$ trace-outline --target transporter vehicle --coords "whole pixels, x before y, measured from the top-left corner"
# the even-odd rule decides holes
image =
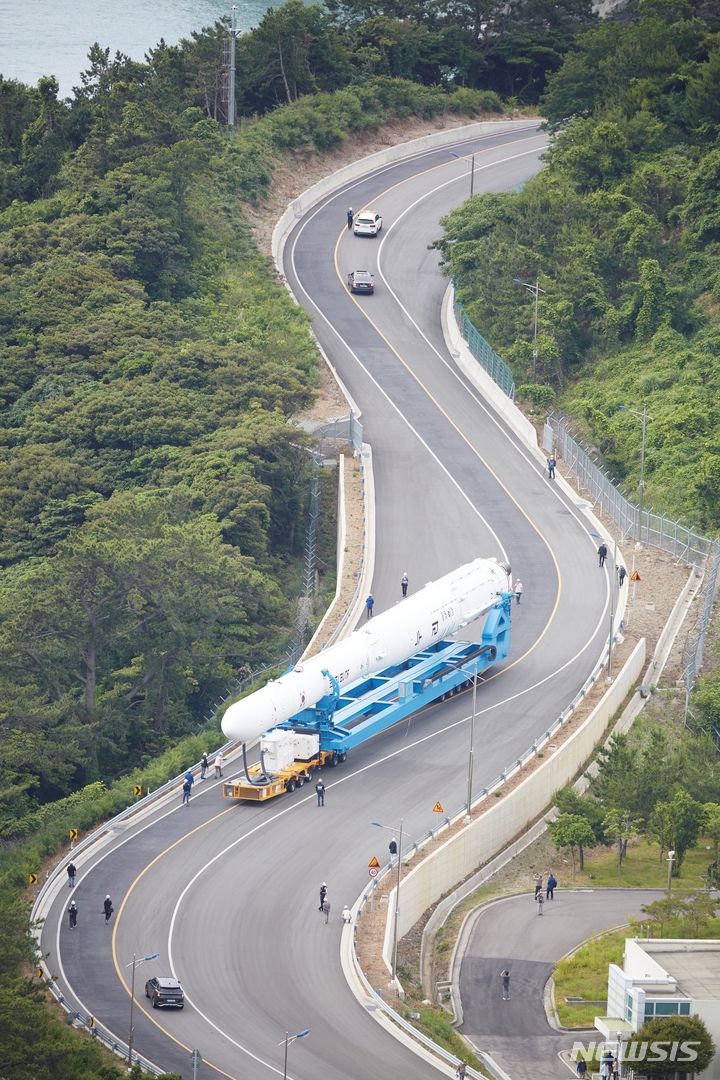
[[[353,230],[355,235],[378,236],[382,229],[382,218],[375,210],[366,210],[357,215],[354,221]]]
[[[147,981],[145,988],[145,996],[150,999],[153,1008],[170,1007],[184,1009],[184,994],[180,982],[173,978],[155,977]]]
[[[372,294],[374,291],[374,286],[373,275],[364,270],[355,270],[348,275],[348,286],[351,292],[368,293]]]
[[[364,624],[349,637],[287,670],[282,676],[229,706],[222,719],[222,729],[228,739],[243,743],[244,777],[223,783],[223,797],[248,801],[262,801],[296,789],[312,779],[315,768],[342,763],[350,750],[430,704],[453,695],[471,685],[487,668],[505,658],[510,648],[511,614],[510,567],[493,559],[477,559],[422,589]],[[480,616],[486,616],[480,642],[456,641],[453,635]],[[248,766],[247,743],[259,739],[259,762]]]

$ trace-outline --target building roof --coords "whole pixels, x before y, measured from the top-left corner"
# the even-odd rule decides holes
[[[655,954],[655,959],[660,960],[668,974],[675,976],[679,992],[693,999],[707,1001],[720,1000],[720,950],[703,948],[704,942],[693,942],[694,949],[682,948],[671,950],[664,949],[660,955]],[[649,953],[655,950],[643,944]]]

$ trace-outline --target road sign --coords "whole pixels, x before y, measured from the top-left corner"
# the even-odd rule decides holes
[[[379,872],[379,868],[371,865],[368,869],[369,874],[371,878],[377,877]]]
[[[435,813],[444,813],[443,808],[439,801],[434,805],[433,812]]]
[[[634,571],[630,576],[630,580],[634,582],[637,582],[642,580],[638,572]]]
[[[134,797],[138,797],[142,795],[142,786],[140,785],[134,785],[133,791]]]
[[[93,1030],[95,1027],[95,1019],[93,1016],[89,1016],[88,1019],[88,1025],[90,1030]]]
[[[39,966],[37,969],[37,976],[40,980],[44,980],[45,976],[45,971],[43,967]]]
[[[379,869],[380,865],[379,861],[378,861],[377,857],[373,857],[368,865],[369,868],[374,868]]]
[[[29,884],[35,887],[38,883],[38,873],[31,873],[29,876]]]
[[[76,828],[71,828],[69,832],[69,836],[70,840],[77,840],[78,838],[78,829]]]

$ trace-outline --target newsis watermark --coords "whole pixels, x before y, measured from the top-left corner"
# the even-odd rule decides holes
[[[700,1041],[646,1041],[630,1040],[621,1042],[617,1048],[617,1059],[622,1062],[656,1062],[668,1061],[684,1064],[694,1062],[699,1055],[693,1047],[701,1045]],[[572,1060],[577,1061],[583,1058],[587,1061],[602,1061],[608,1053],[613,1053],[614,1048],[606,1047],[606,1043],[590,1041],[589,1043],[575,1042],[571,1052]]]

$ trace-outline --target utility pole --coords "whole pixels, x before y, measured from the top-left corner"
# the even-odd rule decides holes
[[[233,134],[235,125],[235,49],[237,32],[236,18],[237,8],[234,4],[231,9],[230,48],[228,80],[228,128],[230,133]]]
[[[640,544],[642,541],[642,517],[644,494],[644,471],[645,449],[646,434],[647,412],[647,407],[645,403],[643,406],[642,425],[641,459],[640,470],[639,493],[639,533],[638,537]]]
[[[476,712],[477,672],[477,660],[475,664],[473,684],[472,713],[470,731],[470,741],[468,771],[468,779],[467,802],[465,821],[468,824],[471,820],[471,813],[473,780],[474,758],[474,732]]]
[[[474,193],[474,183],[475,161],[475,153],[472,154],[471,175],[471,179],[470,192],[471,198]]]

